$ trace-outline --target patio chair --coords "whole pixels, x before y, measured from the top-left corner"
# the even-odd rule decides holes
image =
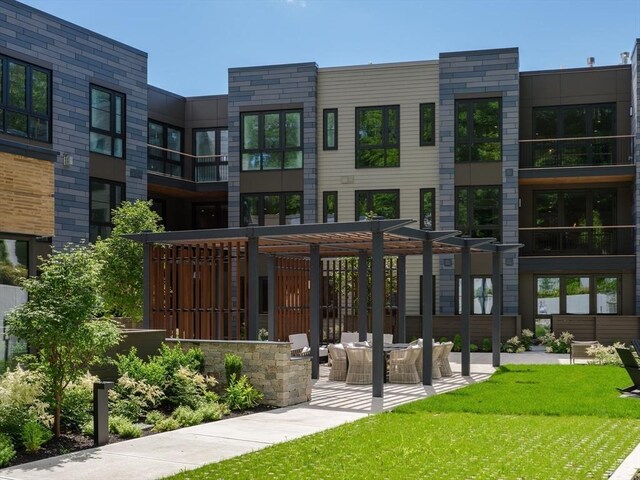
[[[441,356],[439,360],[439,364],[441,375],[447,377],[454,376],[449,362],[449,356],[452,350],[453,346],[453,342],[445,342],[441,344],[443,348],[442,347],[442,352]]]
[[[443,351],[445,345],[437,343],[432,346],[432,379],[438,379],[442,377],[440,366],[440,361]]]
[[[383,344],[393,344],[393,334],[383,334]],[[371,333],[367,333],[367,343],[368,341],[371,345],[373,341],[373,334]]]
[[[599,345],[599,342],[595,341],[571,341],[570,348],[570,362],[571,364],[575,363],[575,359],[588,360],[592,358],[587,353],[588,348],[595,345]]]
[[[329,374],[329,381],[345,381],[347,373],[347,354],[345,348],[340,344],[330,344],[327,351],[331,361],[331,366]]]
[[[367,347],[347,347],[346,350],[348,358],[348,369],[346,379],[346,384],[354,384],[363,385],[372,383],[372,349]]]
[[[306,333],[302,333],[300,334],[293,334],[289,335],[289,341],[292,344],[291,349],[291,356],[307,356],[311,355],[311,350],[309,345],[308,338]],[[327,347],[319,346],[319,361],[326,361],[328,357],[328,352]]]
[[[423,352],[424,352],[422,339],[417,339],[409,343],[409,347],[418,346],[421,348],[415,362],[416,370],[421,380],[422,379],[423,373]]]
[[[410,384],[420,383],[421,379],[416,368],[416,360],[422,350],[422,347],[416,345],[403,349],[390,351],[389,362],[389,383]]]
[[[342,332],[340,338],[340,343],[345,344],[350,343],[354,343],[359,341],[359,333],[357,332]]]
[[[620,388],[616,389],[622,393],[631,393],[635,395],[640,395],[640,366],[637,362],[630,349],[616,347],[616,350],[622,362],[624,367],[632,381],[633,385],[623,389]]]

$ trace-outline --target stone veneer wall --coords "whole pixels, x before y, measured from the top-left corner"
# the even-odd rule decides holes
[[[455,98],[474,98],[474,93],[480,98],[489,95],[502,98],[502,243],[518,243],[518,207],[519,129],[519,56],[517,48],[445,53],[440,54],[439,64],[440,98],[440,147],[440,195],[439,230],[455,230],[455,163],[454,158],[455,136]],[[518,252],[503,254],[503,314],[508,315],[518,314]],[[455,271],[453,255],[440,255],[440,314],[454,314]]]
[[[225,354],[234,353],[242,357],[244,364],[243,373],[247,375],[251,383],[264,394],[264,404],[282,407],[306,402],[311,399],[311,357],[291,357],[290,352],[291,344],[287,342],[241,341],[197,340],[186,340],[182,339],[178,341],[183,348],[197,347],[203,350],[205,357],[205,372],[213,375],[221,382],[225,382],[224,361]],[[178,342],[174,339],[167,339],[166,342]]]

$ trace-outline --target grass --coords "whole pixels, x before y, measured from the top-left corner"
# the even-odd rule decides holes
[[[620,398],[614,387],[628,384],[626,373],[619,367],[510,365],[502,368],[488,381],[459,390],[402,406],[391,412],[372,416],[334,429],[170,477],[177,480],[279,478],[402,479],[563,479],[607,478],[635,446],[640,436],[640,400]]]

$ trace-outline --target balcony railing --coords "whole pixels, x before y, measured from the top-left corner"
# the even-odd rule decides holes
[[[527,228],[520,228],[520,243],[525,244],[520,253],[524,256],[612,255],[629,255],[634,254],[634,226],[617,226],[549,227]]]
[[[568,167],[581,166],[616,165],[633,164],[633,135],[620,135],[618,136],[607,136],[567,138],[520,140],[520,168]]]
[[[148,144],[148,170],[155,173],[200,183],[209,182],[221,182],[228,181],[228,159],[226,155],[215,155],[197,156],[160,147]]]

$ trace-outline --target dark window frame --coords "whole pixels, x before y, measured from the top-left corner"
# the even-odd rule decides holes
[[[294,170],[302,170],[304,167],[304,120],[303,109],[286,109],[282,110],[256,111],[241,112],[240,117],[240,172],[278,171],[285,170],[289,171]],[[286,113],[299,113],[300,117],[300,147],[286,147],[285,129]],[[279,114],[279,148],[265,148],[264,116],[270,114]],[[245,149],[244,144],[244,117],[248,115],[258,115],[258,149]],[[272,152],[282,153],[282,160],[279,168],[275,169],[263,169],[263,155]],[[302,166],[294,168],[285,168],[286,153],[300,151],[302,156]],[[260,155],[260,168],[244,170],[243,166],[243,160],[242,158],[244,154],[255,154]]]
[[[589,137],[593,136],[593,113],[595,108],[600,107],[611,107],[613,111],[612,116],[612,131],[611,135],[615,137],[617,130],[617,104],[614,102],[602,102],[598,103],[587,104],[579,103],[581,104],[560,105],[540,106],[532,108],[532,138],[537,139],[536,132],[536,114],[541,111],[546,110],[554,110],[556,114],[556,137],[540,138],[540,140],[561,138],[565,138],[564,127],[564,116],[566,111],[570,109],[583,108],[587,110],[585,113],[585,136]],[[579,139],[582,137],[569,137]]]
[[[355,107],[355,169],[380,168],[398,168],[401,166],[400,155],[400,104],[394,105],[373,106],[363,107]],[[378,145],[360,145],[360,140],[358,120],[360,112],[368,111],[369,110],[382,110],[382,143]],[[361,151],[372,150],[383,149],[385,154],[385,165],[380,166],[360,165],[359,160],[359,155]],[[391,108],[396,110],[397,119],[395,133],[397,140],[397,144],[389,144],[388,135],[388,113]],[[398,160],[397,165],[387,165],[387,149],[398,149]]]
[[[356,190],[354,193],[355,221],[361,221],[359,216],[358,205],[359,194],[366,194],[367,212],[373,211],[373,195],[380,193],[385,194],[390,193],[394,193],[396,196],[396,206],[397,216],[394,218],[401,218],[400,211],[400,189],[377,189],[373,190]]]
[[[436,146],[436,125],[435,121],[436,117],[436,105],[433,101],[429,103],[421,103],[419,106],[419,146]],[[424,120],[423,109],[427,108],[431,108],[431,123],[433,130],[431,133],[431,141],[425,141],[424,136],[424,127],[425,129]]]
[[[329,109],[323,109],[323,150],[328,151],[334,150],[338,150],[338,108],[331,108]],[[334,126],[333,135],[334,145],[329,147],[328,142],[327,118],[329,114],[334,114]]]
[[[492,307],[488,313],[477,313],[473,312],[475,295],[474,280],[481,279],[486,290],[486,281],[490,280],[492,284],[491,288],[492,290],[492,303],[494,298],[493,291],[493,276],[488,274],[486,275],[477,274],[475,275],[471,275],[470,304],[470,315],[491,315],[493,312],[493,302]],[[461,300],[461,283],[462,275],[455,275],[455,293],[454,297],[455,301],[455,313],[460,316],[462,307]],[[503,281],[503,277],[501,274],[501,282]],[[499,313],[503,314],[503,310]]]
[[[532,217],[534,226],[538,226],[537,223],[538,219],[537,202],[538,197],[542,195],[557,194],[557,223],[556,227],[571,227],[566,223],[565,193],[585,193],[585,227],[597,226],[600,227],[616,226],[618,223],[618,190],[614,187],[608,188],[594,188],[586,189],[582,188],[574,189],[549,189],[533,190],[532,195]],[[599,193],[612,193],[613,207],[612,213],[614,218],[611,224],[599,225],[594,225],[593,219],[594,209],[594,194]],[[550,227],[540,227],[544,229]]]
[[[258,226],[264,226],[264,197],[271,196],[279,196],[279,225],[286,225],[286,196],[293,195],[299,195],[300,199],[300,224],[304,224],[304,197],[302,191],[281,191],[277,192],[268,192],[242,193],[240,196],[240,226],[248,226],[245,222],[245,207],[244,198],[249,197],[258,196]]]
[[[91,143],[89,147],[91,152],[103,155],[112,156],[116,158],[126,158],[126,107],[126,94],[91,83],[89,95],[89,128],[91,132],[111,137],[111,153],[109,154],[102,152],[91,150]],[[109,120],[110,130],[104,130],[93,126],[92,115],[92,92],[94,89],[110,95],[110,116]],[[121,97],[122,107],[121,116],[122,118],[121,133],[116,133],[116,98]],[[120,139],[122,143],[122,156],[118,156],[114,154],[115,139]]]
[[[554,315],[588,315],[619,316],[623,315],[622,308],[622,301],[623,287],[622,283],[623,275],[619,273],[595,273],[575,272],[577,273],[547,274],[540,274],[534,275],[533,287],[534,291],[534,318],[550,318]],[[567,278],[589,278],[589,313],[567,313]],[[548,297],[538,297],[538,278],[548,278],[559,279],[559,313],[538,313],[539,299]],[[616,307],[617,313],[601,313],[597,312],[597,280],[604,278],[617,278]]]
[[[503,108],[502,110],[503,103],[500,97],[487,98],[455,99],[454,133],[454,163],[473,163],[496,162],[502,162],[503,148],[502,142],[503,138],[502,126],[503,122],[502,116]],[[486,137],[476,137],[473,125],[473,107],[475,103],[493,102],[498,101],[498,123],[497,127],[498,133],[498,138]],[[462,145],[466,145],[470,146],[483,143],[498,143],[500,147],[500,159],[496,161],[488,159],[472,159],[472,149],[468,148],[468,155],[466,159],[458,159],[456,152],[458,146]],[[461,105],[467,105],[467,133],[464,138],[460,138],[458,131],[458,112]]]
[[[224,175],[228,168],[228,164],[229,150],[228,146],[229,140],[229,130],[227,126],[222,127],[204,127],[192,129],[192,153],[194,156],[192,167],[192,177],[196,182],[205,181],[210,181],[212,176],[217,179],[225,178]],[[197,153],[197,143],[196,138],[199,132],[215,132],[215,148],[213,160],[204,160],[198,157],[204,156]],[[227,152],[223,154],[221,148],[221,139],[223,131],[227,131]],[[203,168],[204,172],[200,175],[200,168]]]
[[[168,129],[170,128],[180,132],[180,151],[179,160],[173,160],[171,157],[171,153],[164,150],[159,150],[160,155],[153,155],[151,152],[153,151],[153,147],[149,147],[148,157],[152,157],[153,159],[162,163],[163,167],[163,171],[151,170],[148,164],[148,170],[153,172],[162,173],[174,176],[183,177],[185,172],[184,151],[184,147],[185,137],[184,128],[169,124],[149,118],[148,117],[147,125],[149,134],[151,123],[162,127],[162,145],[157,147],[168,149]],[[167,173],[167,165],[171,165],[179,167],[180,174],[174,175],[171,173]]]
[[[459,186],[455,187],[455,229],[461,231],[463,236],[468,236],[468,233],[479,230],[497,230],[499,234],[495,239],[500,240],[503,228],[502,221],[502,212],[503,206],[502,189],[502,185],[470,185],[468,186]],[[499,204],[498,207],[498,222],[496,226],[488,225],[477,225],[473,222],[475,209],[473,192],[477,189],[491,189],[498,189]],[[461,223],[458,217],[458,205],[459,191],[467,190],[467,222],[466,227]]]
[[[424,209],[424,196],[427,192],[432,194],[432,213],[431,211],[432,219],[432,224],[429,230],[436,230],[436,188],[421,188],[420,191],[419,203],[420,211],[420,229],[427,229],[424,223],[425,212]]]
[[[0,55],[0,78],[2,82],[0,85],[0,132],[9,135],[21,138],[26,138],[49,144],[52,144],[52,71],[5,55]],[[9,96],[9,64],[12,63],[25,67],[25,109],[10,105]],[[33,71],[47,74],[47,110],[46,114],[34,112],[33,99]],[[12,112],[21,115],[26,115],[27,119],[27,125],[25,135],[21,135],[9,132],[7,128],[7,112]],[[32,135],[32,123],[38,120],[43,120],[47,122],[47,139],[43,140]]]
[[[89,196],[89,237],[91,242],[96,241],[91,238],[91,226],[113,228],[112,216],[113,209],[114,209],[120,206],[116,204],[115,196],[116,198],[115,191],[116,187],[121,187],[121,200],[126,201],[126,184],[124,183],[96,177],[90,177]],[[93,182],[98,182],[109,186],[109,201],[110,205],[109,212],[109,222],[96,221],[92,220],[92,209],[93,195],[91,186]]]
[[[327,200],[328,196],[333,195],[335,196],[335,215],[333,223],[338,223],[338,191],[324,191],[323,194],[323,223],[327,223],[328,215]]]
[[[227,206],[226,202],[220,201],[211,201],[207,202],[206,201],[202,202],[196,202],[192,204],[192,229],[196,230],[210,228],[228,228],[228,207],[227,210],[227,219],[222,220],[220,226],[210,227],[201,227],[197,225],[197,217],[198,219],[197,211],[199,208],[206,207],[214,207],[216,214],[221,218],[223,218],[223,210],[225,210],[223,207]]]

